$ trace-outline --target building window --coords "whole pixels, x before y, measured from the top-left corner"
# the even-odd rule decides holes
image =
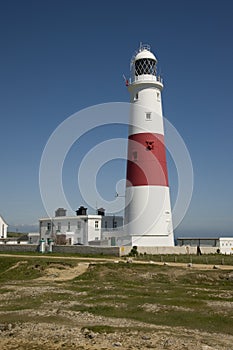
[[[99,240],[99,238],[97,237],[95,237],[95,240]]]
[[[117,221],[113,221],[113,228],[117,228]]]
[[[99,227],[99,222],[97,221],[95,221],[95,229],[98,229]]]
[[[70,222],[68,222],[68,233],[70,230]]]
[[[134,101],[138,100],[139,96],[139,93],[137,91],[134,98]]]
[[[48,222],[47,225],[47,230],[50,231],[51,229],[51,222]]]
[[[107,221],[105,221],[105,229],[107,229]]]
[[[77,223],[77,229],[80,230],[81,228],[81,222],[79,220]]]
[[[158,92],[156,93],[157,99],[157,101],[160,101],[160,92]]]
[[[61,230],[61,224],[62,223],[58,222],[57,227],[57,231],[60,232]]]
[[[146,112],[145,117],[145,118],[147,121],[151,120],[151,112]]]

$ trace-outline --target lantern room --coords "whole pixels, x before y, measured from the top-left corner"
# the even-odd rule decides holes
[[[147,82],[148,83],[152,82],[154,84],[155,82],[160,91],[163,87],[162,79],[157,73],[156,64],[157,66],[157,59],[154,55],[150,50],[150,46],[148,45],[143,45],[141,44],[139,49],[133,57],[131,61],[130,70],[131,68],[131,77],[129,81],[129,84],[125,84],[130,87],[130,85],[136,83],[143,83]]]

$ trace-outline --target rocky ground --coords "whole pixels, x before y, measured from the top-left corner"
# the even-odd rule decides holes
[[[81,349],[92,350],[123,349],[127,350],[146,349],[153,349],[162,350],[167,349],[174,350],[178,349],[183,350],[229,350],[233,348],[233,336],[225,334],[210,333],[206,333],[179,327],[157,326],[153,324],[143,323],[134,320],[109,317],[97,316],[87,312],[73,311],[66,307],[70,303],[75,301],[68,301],[66,306],[63,301],[57,300],[50,304],[45,302],[43,307],[15,310],[0,311],[0,350],[12,350],[16,349],[25,350],[38,350]],[[48,292],[57,293],[57,287],[62,294],[62,287],[58,287],[52,282],[59,281],[67,281],[85,272],[90,264],[86,263],[79,263],[76,267],[66,268],[66,273],[57,267],[52,266],[47,269],[42,277],[38,278],[31,286],[23,286],[13,282],[4,284],[3,289],[0,294],[2,303],[10,303],[12,299],[17,300],[23,297],[34,298],[41,294]],[[110,327],[108,332],[104,331],[100,329],[104,326]],[[21,261],[12,268],[16,268],[25,262]],[[232,307],[230,301],[228,307]],[[146,303],[144,307],[149,307]]]
[[[152,326],[150,331],[143,331],[143,324],[133,322],[132,324],[127,320],[106,319],[80,314],[76,316],[79,324],[72,326],[60,325],[56,323],[36,322],[25,323],[9,324],[5,323],[0,325],[0,349],[5,350],[21,349],[26,350],[33,349],[37,350],[42,349],[50,350],[69,349],[103,350],[116,348],[128,350],[145,349],[154,349],[161,350],[167,349],[174,350],[178,349],[185,350],[214,350],[221,349],[228,350],[232,349],[232,345],[233,337],[224,335],[204,333],[197,332],[179,328],[158,327]],[[100,333],[81,326],[87,323],[96,325],[99,321],[103,325],[103,321],[113,326],[118,327],[118,331],[110,333]],[[142,327],[142,330],[128,330],[132,326]]]

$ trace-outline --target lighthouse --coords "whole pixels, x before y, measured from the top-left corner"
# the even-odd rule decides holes
[[[164,138],[164,129],[161,93],[163,89],[163,82],[156,70],[157,60],[148,45],[140,45],[140,47],[131,61],[131,78],[127,81],[127,85],[130,95],[130,112],[129,121],[128,144],[127,175],[125,199],[125,230],[130,239],[130,244],[138,246],[158,246],[162,247],[170,246],[174,246],[174,240],[170,196],[166,158],[166,152]]]

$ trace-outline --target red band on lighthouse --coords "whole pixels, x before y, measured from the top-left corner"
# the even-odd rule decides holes
[[[140,133],[138,134],[130,135],[129,138],[128,151],[127,174],[127,187],[134,186],[168,186],[168,179],[166,159],[166,152],[164,142],[164,136],[160,134],[150,133]]]

